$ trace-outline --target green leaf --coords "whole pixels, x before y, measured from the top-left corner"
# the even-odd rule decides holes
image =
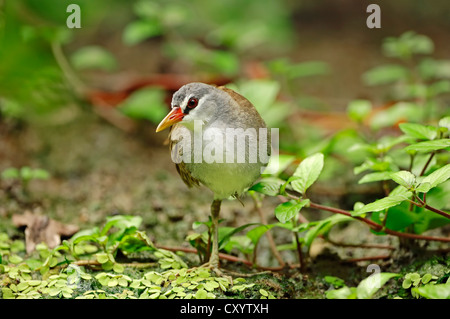
[[[33,176],[32,169],[30,167],[26,166],[25,166],[20,169],[20,174],[21,178],[25,181],[27,181],[31,180]]]
[[[370,122],[370,126],[374,129],[378,129],[395,125],[399,121],[410,121],[410,122],[423,120],[422,119],[425,113],[425,108],[421,108],[418,104],[411,102],[400,101],[388,108],[379,112],[375,113],[373,117],[371,117]]]
[[[372,109],[372,103],[368,100],[353,100],[348,104],[347,109],[347,113],[350,118],[356,122],[362,122],[370,113]]]
[[[303,77],[307,77],[326,74],[329,73],[329,68],[328,64],[322,61],[307,61],[305,62],[299,63],[289,66],[288,69],[287,76],[292,79]]]
[[[361,281],[356,290],[357,298],[360,299],[369,299],[390,279],[401,275],[394,273],[376,273],[371,275],[367,278]]]
[[[429,152],[436,151],[436,150],[445,149],[450,147],[450,139],[439,139],[437,140],[420,142],[415,144],[410,145],[404,148],[405,151]]]
[[[358,184],[380,181],[389,180],[391,179],[391,172],[385,171],[381,172],[379,172],[369,173],[363,176],[358,182]]]
[[[72,64],[75,68],[79,70],[88,69],[97,69],[107,71],[113,71],[117,69],[117,63],[114,57],[110,52],[99,46],[93,45],[91,46],[85,46],[76,51],[71,55],[70,59]]]
[[[372,220],[379,224],[385,223],[386,228],[396,231],[403,231],[407,227],[415,223],[419,219],[416,212],[409,211],[409,202],[403,202],[396,206],[389,208],[389,213],[386,217],[385,211],[379,212],[374,212],[371,217]],[[373,232],[379,234],[383,234],[383,232]]]
[[[231,227],[228,228],[226,232],[222,232],[221,234],[220,230],[223,230],[227,228],[223,227],[220,229],[219,230],[219,249],[222,248],[231,237],[232,236],[237,233],[241,231],[250,226],[257,225],[261,225],[258,223],[249,223],[235,228]]]
[[[405,187],[405,188],[409,189],[413,187],[415,183],[415,177],[411,172],[407,171],[398,171],[400,172],[391,173],[391,178],[398,184]]]
[[[96,253],[96,258],[99,263],[103,264],[109,261],[109,258],[107,253],[98,253],[97,255]]]
[[[398,58],[405,60],[409,59],[415,54],[431,54],[434,50],[434,44],[432,40],[427,36],[415,33],[414,31],[408,31],[397,37],[387,37],[383,42],[382,48],[384,53],[387,57],[391,57]]]
[[[2,290],[2,298],[5,299],[15,299],[14,294],[10,288],[3,287]]]
[[[304,194],[309,187],[317,180],[323,168],[324,162],[324,155],[321,153],[317,153],[304,159],[299,165],[293,175],[300,178],[291,182],[293,189],[303,194]]]
[[[400,65],[390,64],[379,66],[372,69],[363,74],[363,81],[368,85],[372,86],[392,83],[401,80],[406,79],[409,73],[408,69]]]
[[[41,179],[45,180],[49,178],[50,176],[50,175],[47,170],[41,169],[33,169],[32,172],[32,178],[35,179]]]
[[[447,116],[443,118],[439,121],[438,126],[441,128],[446,128],[448,132],[450,129],[450,116]]]
[[[157,20],[151,19],[146,20],[137,20],[132,22],[125,27],[122,38],[124,43],[129,46],[137,44],[149,38],[160,35],[162,33],[162,29],[160,25]]]
[[[346,286],[341,288],[332,290],[326,291],[326,298],[329,299],[356,299],[356,289],[352,287],[350,288]]]
[[[427,284],[433,277],[430,273],[428,273],[424,275],[421,280],[423,284]]]
[[[273,223],[275,224],[264,225],[260,225],[250,230],[246,233],[246,235],[252,242],[255,246],[257,244],[262,235],[264,235],[266,232],[274,227],[280,227],[292,230],[292,225],[289,223]]]
[[[113,271],[117,273],[123,273],[124,271],[124,266],[118,263],[115,263],[113,267]]]
[[[2,179],[18,179],[20,176],[19,170],[16,168],[8,168],[8,169],[3,170],[1,175]]]
[[[427,176],[422,180],[420,185],[426,185],[426,187],[421,187],[423,188],[418,187],[417,190],[423,192],[428,192],[429,190],[446,181],[450,178],[450,164],[445,165],[445,166],[438,169],[432,173]]]
[[[309,204],[309,200],[303,200],[299,202],[297,201],[291,201],[283,203],[279,205],[275,208],[275,215],[278,220],[282,223],[285,223],[293,218],[304,206]]]
[[[426,298],[429,299],[450,299],[450,283],[445,283],[447,284],[429,284],[421,287],[413,288],[412,290],[417,293],[421,296]]]
[[[269,196],[275,196],[279,194],[280,188],[284,183],[284,181],[278,178],[272,177],[266,177],[268,178],[264,178],[259,182],[253,185],[249,190],[255,191]]]
[[[164,99],[165,94],[162,89],[152,88],[145,88],[134,92],[123,102],[117,108],[124,114],[132,118],[139,119],[146,119],[154,123],[157,123],[162,120],[168,111]]]
[[[8,259],[10,263],[17,264],[18,264],[23,261],[23,260],[24,259],[19,256],[15,254],[11,255],[10,255]]]
[[[380,211],[394,206],[398,205],[409,198],[412,194],[411,192],[407,192],[406,194],[395,195],[391,195],[375,201],[375,202],[370,203],[365,205],[360,209],[352,213],[352,216],[359,216],[365,213],[372,212]]]
[[[437,128],[432,126],[427,126],[419,124],[413,123],[400,123],[399,126],[400,130],[406,134],[410,136],[414,137],[418,139],[433,140],[437,137]]]
[[[270,175],[277,176],[282,172],[295,160],[295,156],[292,155],[280,154],[277,156],[271,156],[271,157],[267,166],[262,175]]]
[[[306,234],[304,238],[304,242],[307,247],[311,246],[312,243],[314,239],[318,236],[326,233],[335,225],[341,222],[352,220],[352,218],[348,216],[337,214],[324,219],[317,222],[309,223],[311,224],[315,223],[315,224]]]

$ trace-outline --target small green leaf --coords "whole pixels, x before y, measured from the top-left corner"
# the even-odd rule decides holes
[[[437,137],[437,128],[432,126],[427,126],[419,124],[413,123],[401,123],[400,125],[399,123],[399,128],[406,134],[410,136],[414,137],[418,139],[433,140]]]
[[[315,225],[310,228],[304,237],[304,242],[305,246],[309,247],[317,236],[327,233],[333,226],[341,222],[348,221],[352,219],[351,217],[343,215],[337,214],[324,219],[317,222],[309,223],[310,225],[314,223],[316,223]]]
[[[282,223],[285,223],[293,218],[304,206],[309,204],[309,200],[303,200],[299,202],[297,201],[291,201],[283,203],[279,205],[275,208],[275,215],[278,220]]]
[[[23,261],[23,260],[24,259],[19,256],[15,254],[14,254],[10,256],[9,255],[8,261],[9,259],[9,262],[14,264],[18,264]]]
[[[368,100],[353,100],[355,101],[351,101],[347,107],[347,113],[350,118],[356,122],[362,122],[370,113],[372,109],[372,103]]]
[[[26,166],[20,169],[20,174],[21,178],[25,181],[27,181],[31,180],[33,176],[32,169],[30,167]]]
[[[200,289],[196,292],[195,297],[197,299],[205,299],[207,298],[207,294],[206,290],[202,289]]]
[[[145,88],[134,92],[124,101],[117,108],[124,114],[129,117],[137,119],[146,119],[154,123],[161,121],[167,113],[168,111],[164,101],[164,94],[163,90],[155,88]]]
[[[3,170],[1,175],[2,179],[18,179],[20,176],[19,170],[15,168],[8,168],[8,169]]]
[[[292,155],[280,154],[277,156],[271,156],[271,157],[267,166],[262,175],[270,175],[277,176],[282,172],[295,160],[295,156]]]
[[[355,299],[356,297],[356,288],[350,287],[352,288],[350,288],[346,286],[338,289],[328,290],[326,293],[326,298],[329,299]]]
[[[136,20],[127,25],[124,30],[123,35],[123,42],[127,45],[131,46],[139,43],[147,39],[161,34],[162,29],[159,23],[155,20]]]
[[[410,145],[404,148],[405,151],[429,152],[436,151],[436,150],[445,149],[450,147],[450,139],[437,139],[439,140],[427,141],[421,142]]]
[[[400,172],[391,173],[391,178],[398,184],[408,189],[412,188],[412,186],[414,186],[415,181],[415,177],[411,172],[407,171],[398,171]]]
[[[372,69],[363,74],[363,79],[366,84],[371,86],[378,85],[386,84],[398,81],[404,79],[408,76],[408,69],[400,65],[390,64],[379,66]]]
[[[430,274],[429,273],[425,274],[422,278],[422,280],[421,280],[423,284],[427,284],[431,280],[433,276]]]
[[[259,291],[261,295],[266,296],[266,298],[269,294],[266,290],[262,289],[259,290]]]
[[[9,288],[3,287],[2,290],[2,298],[5,299],[13,299],[15,298],[14,295],[13,291]]]
[[[367,278],[361,281],[356,290],[357,295],[358,299],[369,299],[391,278],[400,276],[399,274],[393,273],[376,273],[371,275]]]
[[[439,284],[433,285],[429,284],[421,287],[413,288],[412,290],[421,296],[426,298],[429,299],[449,299],[450,297],[450,284],[446,283],[447,284]]]
[[[29,283],[26,281],[22,281],[24,282],[20,282],[17,286],[17,290],[19,291],[22,291],[29,287]]]
[[[370,203],[365,205],[360,209],[353,213],[352,216],[359,216],[365,213],[372,212],[380,211],[394,206],[398,205],[409,198],[412,194],[411,192],[407,192],[407,193],[399,195],[391,195],[375,201],[375,202]]]
[[[317,180],[323,168],[324,162],[324,155],[321,153],[317,153],[304,159],[299,165],[293,175],[300,178],[291,182],[293,189],[303,194],[304,194],[309,187]]]
[[[446,181],[450,178],[450,164],[446,164],[448,165],[443,166],[424,178],[421,183],[422,184],[429,184],[429,188],[427,191],[432,188],[433,188],[442,183]],[[421,188],[422,191],[425,188]]]
[[[107,286],[112,287],[114,287],[118,285],[118,283],[119,283],[117,278],[110,278],[108,282]]]
[[[384,172],[377,172],[369,173],[363,176],[358,182],[358,184],[360,184],[372,182],[382,181],[391,179],[391,172],[387,171],[382,171]]]
[[[449,130],[450,132],[450,116],[447,116],[443,118],[439,121],[438,126],[441,128],[446,128],[448,132]]]
[[[426,183],[421,182],[423,183],[419,183],[416,187],[416,191],[419,192],[426,193],[432,188],[430,183],[426,182]]]
[[[121,273],[124,272],[124,268],[123,265],[119,264],[120,263],[115,263],[113,267],[113,271],[117,273]]]
[[[96,253],[96,258],[99,263],[103,264],[109,261],[109,258],[107,253],[98,253],[97,255]]]
[[[117,67],[117,63],[114,57],[110,52],[99,46],[93,45],[91,46],[85,46],[78,50],[73,53],[70,58],[72,64],[75,68],[79,70],[88,69],[96,69],[108,71],[114,71]]]
[[[405,289],[409,289],[411,287],[412,283],[411,279],[409,278],[405,278],[403,282],[402,283],[402,287]]]
[[[266,177],[268,178],[263,178],[261,181],[254,185],[249,189],[269,196],[275,196],[279,194],[280,188],[280,187],[284,182],[283,180],[273,177]]]

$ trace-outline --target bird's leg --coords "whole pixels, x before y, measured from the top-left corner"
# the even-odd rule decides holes
[[[220,209],[221,204],[221,200],[214,200],[211,206],[212,228],[211,235],[212,233],[213,239],[212,246],[212,250],[209,262],[209,267],[215,271],[216,273],[219,268],[219,258],[218,235],[218,225]]]
[[[212,227],[211,232],[212,237],[213,235],[212,246],[212,250],[209,261],[201,266],[199,268],[208,268],[212,270],[218,276],[226,278],[230,281],[231,285],[233,282],[232,276],[225,276],[219,268],[219,254],[218,231],[219,217],[221,202],[221,200],[214,200],[211,206]],[[192,271],[198,267],[196,267],[189,269]]]

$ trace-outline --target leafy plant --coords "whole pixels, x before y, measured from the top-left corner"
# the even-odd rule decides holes
[[[422,295],[418,293],[418,287],[422,287],[425,285],[432,285],[436,284],[437,277],[429,273],[427,273],[422,276],[419,275],[421,274],[415,273],[407,273],[404,277],[404,279],[402,283],[402,287],[405,289],[410,289],[411,294],[414,298],[418,298]],[[428,290],[430,288],[426,288],[424,291]]]
[[[327,299],[371,299],[386,282],[392,278],[398,277],[400,274],[390,273],[376,273],[363,280],[359,283],[357,287],[349,287],[345,285],[341,288],[327,291],[326,296]]]
[[[232,285],[227,278],[213,276],[209,270],[201,267],[189,269],[181,257],[170,251],[157,248],[149,239],[144,232],[138,230],[142,219],[136,216],[118,215],[109,218],[103,227],[82,230],[56,248],[50,249],[44,244],[37,245],[37,251],[29,256],[25,256],[25,246],[22,240],[11,240],[6,233],[0,233],[0,279],[2,287],[0,296],[5,299],[34,299],[47,298],[90,299],[174,299],[210,299],[222,294],[234,295],[249,291],[256,284],[248,284],[244,278],[235,278]],[[128,256],[145,253],[151,253],[151,258],[158,262],[125,262]],[[271,293],[261,288],[255,294],[263,298],[275,298]],[[121,262],[116,261],[118,251],[122,252]],[[149,268],[153,270],[142,271]]]
[[[37,168],[31,168],[27,166],[19,168],[9,168],[2,171],[1,176],[2,180],[14,180],[19,182],[21,186],[22,191],[26,196],[29,192],[29,183],[34,180],[47,180],[50,176],[49,172],[43,169]]]
[[[418,34],[412,31],[408,31],[398,37],[389,37],[383,40],[382,51],[386,57],[396,59],[400,63],[392,64],[387,64],[375,67],[363,74],[363,81],[370,86],[381,85],[389,85],[392,89],[389,93],[392,99],[397,102],[387,110],[376,114],[371,122],[372,128],[379,128],[389,126],[401,120],[412,121],[416,122],[442,116],[446,106],[442,97],[450,92],[450,60],[437,60],[433,58],[422,56],[432,54],[434,50],[434,42],[425,35]]]

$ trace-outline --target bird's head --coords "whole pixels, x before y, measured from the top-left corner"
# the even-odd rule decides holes
[[[202,83],[195,82],[184,85],[173,96],[171,104],[172,109],[167,115],[159,124],[155,132],[159,132],[177,123],[187,124],[199,120],[206,123],[216,116],[219,111],[217,101],[223,101],[227,98],[222,91],[213,86]]]

